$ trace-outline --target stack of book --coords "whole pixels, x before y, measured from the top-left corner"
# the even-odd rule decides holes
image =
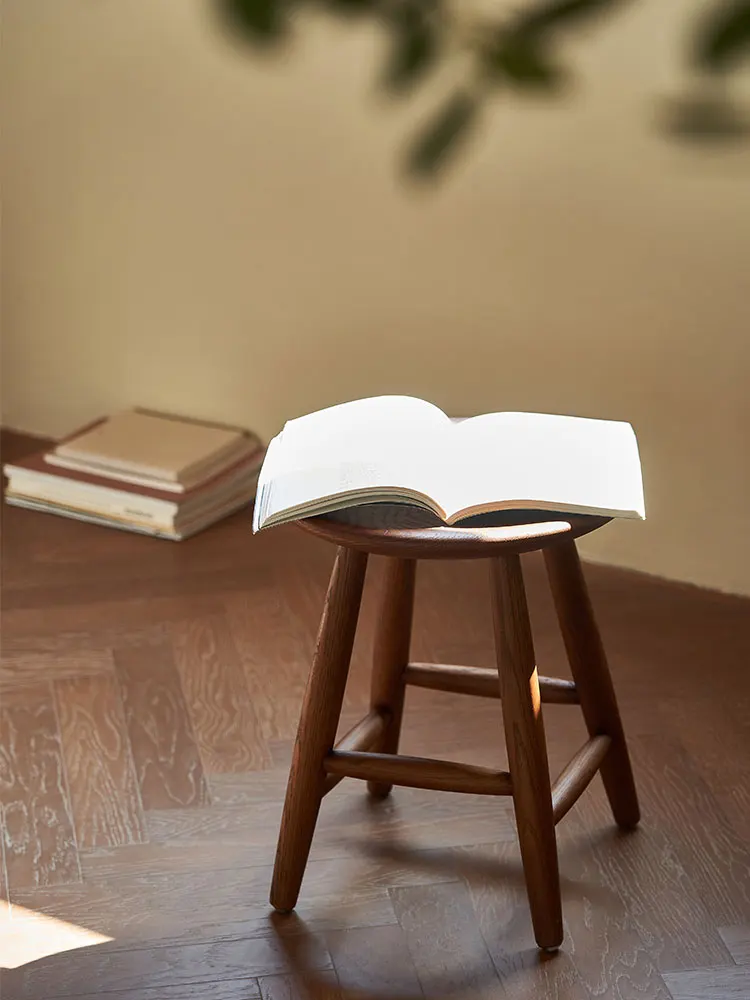
[[[49,450],[4,466],[8,482],[5,501],[12,505],[175,540],[182,540],[253,502],[264,451],[259,438],[245,430],[136,409],[96,421]]]

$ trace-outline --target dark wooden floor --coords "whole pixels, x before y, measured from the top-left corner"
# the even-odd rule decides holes
[[[288,759],[332,552],[302,531],[279,529],[252,538],[247,516],[238,516],[187,542],[176,545],[17,510],[3,512],[3,657],[0,678],[0,802],[3,808],[0,896],[0,990],[3,1000],[104,997],[108,1000],[295,1000],[299,998],[556,998],[560,1000],[737,1000],[750,997],[750,602],[604,568],[588,569],[630,740],[645,818],[639,831],[625,836],[612,828],[598,780],[559,828],[566,929],[564,949],[545,962],[534,949],[509,801],[402,789],[375,805],[355,782],[343,782],[325,801],[297,916],[277,921],[269,914],[267,895]],[[458,563],[421,566],[413,658],[492,665],[493,655],[484,566]],[[408,697],[404,750],[491,765],[504,764],[499,704],[415,689]],[[539,560],[528,558],[526,568],[540,668],[567,675]],[[373,559],[346,709],[348,722],[360,715],[367,700],[367,658],[380,565]],[[585,736],[576,707],[547,706],[546,720],[553,773],[560,769]]]

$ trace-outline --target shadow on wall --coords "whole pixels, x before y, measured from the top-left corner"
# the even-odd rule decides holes
[[[260,49],[280,47],[290,40],[297,14],[304,8],[321,10],[341,18],[368,18],[379,24],[389,39],[387,55],[379,77],[382,88],[394,95],[407,97],[422,81],[450,60],[461,67],[460,80],[408,143],[403,165],[408,175],[422,179],[435,178],[462,148],[478,126],[484,104],[500,89],[551,96],[564,92],[572,77],[559,52],[565,36],[612,19],[635,0],[528,0],[518,9],[495,10],[444,0],[213,0],[220,24],[231,37]],[[689,43],[684,55],[693,79],[692,87],[659,110],[659,126],[668,134],[683,140],[717,143],[731,142],[750,137],[750,115],[731,90],[731,74],[750,54],[750,0],[711,0],[697,23],[689,25]]]

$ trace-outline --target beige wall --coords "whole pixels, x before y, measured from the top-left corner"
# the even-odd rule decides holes
[[[438,192],[415,196],[395,178],[396,149],[439,87],[414,104],[391,107],[372,92],[380,47],[367,32],[318,22],[308,26],[285,61],[257,60],[230,48],[210,30],[206,3],[192,0],[6,0],[2,63],[6,108],[4,138],[3,422],[22,430],[59,435],[105,410],[135,403],[251,424],[268,436],[289,416],[349,397],[392,391],[424,395],[456,413],[518,407],[631,419],[640,435],[650,520],[611,526],[586,544],[589,557],[750,595],[750,402],[750,154],[744,146],[720,155],[695,156],[661,138],[653,124],[653,99],[671,95],[680,81],[675,43],[697,1],[638,5],[573,49],[581,84],[566,107],[499,97],[470,153]]]

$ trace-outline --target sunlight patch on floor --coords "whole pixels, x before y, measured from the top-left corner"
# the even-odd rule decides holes
[[[113,939],[88,929],[18,906],[0,898],[0,968],[12,969],[42,958],[60,953],[107,942]]]

